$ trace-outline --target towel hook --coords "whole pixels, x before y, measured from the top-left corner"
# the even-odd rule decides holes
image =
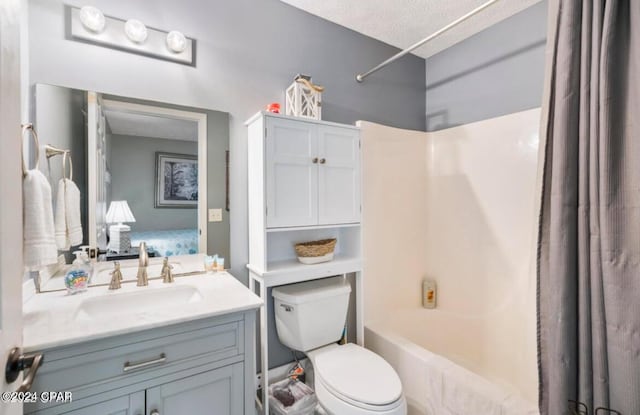
[[[69,176],[68,180],[72,181],[73,173],[73,166],[70,151],[66,150],[63,154],[62,169],[62,177],[66,179],[66,162],[68,158],[69,164]]]
[[[30,132],[33,138],[35,145],[35,156],[36,154],[35,163],[35,169],[38,169],[39,163],[40,153],[39,155],[40,150],[40,146],[38,137],[32,123],[26,123],[21,125],[22,129],[21,137],[21,141],[24,140],[25,133]],[[22,147],[22,165],[23,177],[27,177],[26,176],[28,169],[27,163],[25,160],[24,149],[24,144]]]

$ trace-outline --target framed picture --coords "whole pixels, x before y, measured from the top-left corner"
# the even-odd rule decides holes
[[[196,155],[175,154],[169,153],[156,152],[156,171],[155,208],[197,208],[198,200],[198,164]]]

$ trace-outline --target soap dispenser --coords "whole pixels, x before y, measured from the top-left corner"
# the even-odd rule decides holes
[[[82,256],[84,252],[82,251],[75,251],[74,254],[76,257],[72,263],[71,267],[65,276],[65,284],[68,294],[75,294],[81,292],[86,291],[88,287],[90,268],[85,261]]]

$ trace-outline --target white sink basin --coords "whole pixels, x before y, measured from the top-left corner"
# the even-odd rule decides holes
[[[84,320],[93,319],[110,315],[128,315],[147,312],[155,310],[169,310],[173,308],[181,308],[189,304],[197,303],[202,301],[203,297],[199,290],[194,286],[188,285],[174,285],[158,288],[144,288],[138,291],[121,293],[115,291],[102,296],[87,298],[80,303],[75,316],[75,320]]]
[[[111,266],[98,270],[93,276],[90,283],[91,285],[104,284],[109,284],[111,280],[111,273],[113,270],[113,265],[111,262]],[[121,271],[123,275],[123,281],[129,281],[136,280],[137,276],[138,266],[136,265],[125,266],[121,264]],[[149,278],[160,277],[162,269],[162,263],[158,263],[154,264],[150,264],[147,268],[147,274]],[[182,264],[179,262],[174,262],[170,261],[169,263],[173,266],[173,273],[175,274],[184,272]]]
[[[109,290],[107,286],[95,286],[80,294],[68,295],[64,290],[32,295],[23,305],[23,345],[28,352],[94,340],[168,325],[181,323],[259,308],[262,304],[261,300],[245,286],[227,272],[192,274],[176,278],[173,284],[164,284],[161,279],[149,280],[149,286],[137,287],[135,282],[124,284],[117,290]],[[182,261],[184,269],[191,272],[202,266],[203,259],[198,257],[196,261]]]

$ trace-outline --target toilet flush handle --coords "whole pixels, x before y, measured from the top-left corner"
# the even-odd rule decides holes
[[[293,306],[285,304],[280,304],[281,307],[285,309],[286,312],[290,312],[293,311]]]

